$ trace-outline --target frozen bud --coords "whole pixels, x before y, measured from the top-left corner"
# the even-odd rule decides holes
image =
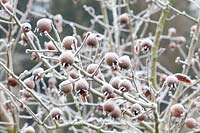
[[[114,109],[110,114],[113,118],[117,118],[121,117],[121,111],[119,107],[118,106],[114,108]]]
[[[121,79],[120,77],[114,77],[109,81],[109,85],[110,83],[114,88],[118,89],[119,81],[120,83]]]
[[[127,92],[131,90],[132,88],[132,84],[129,80],[125,79],[124,79],[120,81],[118,85],[118,88],[123,92]]]
[[[47,42],[45,44],[45,48],[49,50],[57,50],[56,46],[54,45],[52,41]]]
[[[153,46],[153,41],[151,39],[147,38],[143,39],[142,39],[140,44],[141,50],[141,51],[146,52],[150,51]]]
[[[185,44],[186,42],[186,38],[184,36],[180,36],[176,38],[176,44],[181,45]]]
[[[178,80],[177,77],[174,76],[174,75],[171,75],[167,76],[167,77],[165,81],[165,83],[168,87],[172,88],[176,88],[177,84],[178,84]]]
[[[25,128],[24,129],[22,133],[35,133],[35,129],[31,126],[29,126]]]
[[[37,23],[37,30],[40,32],[46,32],[44,31],[49,32],[50,32],[52,28],[52,20],[51,20],[47,18],[42,18],[38,20]]]
[[[131,111],[135,116],[139,114],[144,111],[144,108],[139,104],[136,103],[131,106]]]
[[[105,101],[105,103],[103,105],[103,110],[107,112],[112,112],[114,109],[116,105],[115,104],[113,101],[107,100],[109,101]]]
[[[129,22],[129,17],[127,13],[124,13],[119,16],[119,20],[120,24],[128,24]]]
[[[54,77],[52,77],[48,79],[48,87],[50,88],[54,88],[57,83],[57,79]]]
[[[17,86],[18,84],[17,80],[11,76],[9,76],[7,80],[7,84],[13,87]]]
[[[40,67],[39,67],[35,69],[34,69],[32,73],[33,76],[36,77],[41,78],[42,76],[43,71],[44,73],[44,69]]]
[[[69,76],[73,79],[77,79],[79,77],[78,72],[76,69],[73,69],[69,71]]]
[[[98,64],[89,64],[87,68],[87,72],[90,74],[93,74],[98,67]],[[98,70],[95,74],[96,76],[98,74]]]
[[[73,55],[72,51],[68,50],[63,52],[62,53],[59,58],[60,61],[64,66],[65,67],[72,65],[75,59],[74,55]]]
[[[131,65],[131,62],[129,56],[125,55],[123,57],[122,55],[119,59],[119,63],[118,64],[121,68],[126,69],[130,69]]]
[[[52,118],[56,120],[59,120],[60,119],[62,115],[62,111],[58,108],[53,108],[50,113]]]
[[[181,117],[181,116],[183,113],[184,112],[184,108],[182,104],[176,104],[172,105],[170,109],[171,113],[172,116],[177,117]]]
[[[60,90],[64,93],[66,94],[72,91],[73,87],[73,84],[70,82],[72,81],[66,80],[62,82],[61,82],[59,86]]]
[[[73,45],[77,44],[77,39],[75,37],[71,36],[67,36],[63,38],[62,43],[62,47],[63,47],[67,50],[72,50]]]
[[[63,22],[63,18],[61,14],[58,14],[54,16],[54,23],[56,27],[56,28],[59,33],[63,31],[63,26],[62,28]]]
[[[172,27],[173,28],[169,28],[168,31],[168,36],[175,36],[176,34],[176,29]]]
[[[84,90],[88,90],[89,89],[89,85],[87,81],[85,79],[81,79],[79,80],[75,83],[75,87],[76,91]]]
[[[33,89],[35,88],[35,83],[32,78],[26,78],[24,81],[24,83],[28,88]]]
[[[86,40],[86,44],[89,46],[93,47],[97,45],[98,43],[98,41],[95,33],[90,33]]]
[[[112,66],[117,64],[118,62],[118,58],[119,58],[117,54],[113,52],[110,52],[106,53],[104,57],[105,57],[105,62],[108,64],[106,65]]]
[[[23,23],[21,26],[22,32],[27,32],[31,31],[32,27],[30,23]]]
[[[185,125],[189,128],[191,129],[196,127],[197,125],[197,121],[193,118],[187,118],[185,121]]]
[[[105,94],[103,95],[108,96],[112,94],[114,89],[110,84],[104,84],[101,89],[101,91]]]

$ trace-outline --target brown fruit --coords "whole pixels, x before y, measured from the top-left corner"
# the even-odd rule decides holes
[[[86,44],[89,46],[93,47],[97,45],[98,44],[98,40],[97,39],[96,34],[92,33],[90,33],[86,40]]]
[[[119,118],[121,115],[121,111],[119,107],[118,106],[114,108],[114,110],[109,114],[114,118]]]
[[[32,27],[30,23],[23,23],[21,26],[22,32],[27,32],[31,31]]]
[[[113,101],[106,101],[103,105],[103,110],[107,112],[112,112],[114,109],[116,105],[115,105]]]
[[[129,22],[129,17],[127,13],[123,13],[125,14],[121,14],[119,17],[119,20],[120,24],[128,24]]]
[[[41,75],[44,71],[44,69],[40,67],[39,67],[35,69],[34,69],[32,73],[33,76],[40,78],[43,76]]]
[[[196,127],[197,125],[197,121],[193,118],[187,118],[185,121],[185,125],[189,128],[191,129]]]
[[[119,81],[120,83],[121,79],[120,77],[113,77],[109,82],[114,88],[118,89]]]
[[[70,82],[72,81],[66,80],[62,82],[61,82],[59,86],[60,90],[64,93],[66,94],[72,91],[73,87],[73,84]]]
[[[28,88],[33,89],[35,88],[35,83],[32,78],[28,78],[24,80],[24,83]]]
[[[126,69],[130,69],[131,65],[130,57],[126,55],[122,56],[119,58],[119,63],[118,64],[121,68]]]
[[[108,63],[106,64],[110,66],[115,65],[118,63],[118,58],[119,58],[117,54],[113,52],[110,52],[106,53],[104,57],[105,57],[105,62]]]
[[[75,59],[74,55],[73,55],[72,51],[68,50],[63,52],[62,53],[59,58],[60,62],[65,65],[63,66],[66,67],[72,65]]]
[[[57,50],[57,49],[53,43],[54,42],[50,41],[46,43],[45,44],[45,48],[49,50]]]
[[[56,120],[59,120],[62,115],[62,111],[58,108],[53,108],[50,113],[52,118]]]
[[[79,80],[75,83],[75,87],[76,91],[87,90],[89,89],[89,84],[88,83],[85,79],[81,79]]]
[[[17,86],[18,84],[17,80],[11,76],[9,76],[7,80],[8,85],[9,85],[13,87]]]
[[[181,116],[183,113],[184,112],[184,108],[182,104],[176,104],[172,105],[170,109],[171,113],[172,116],[177,117],[181,117]]]
[[[44,31],[50,32],[52,28],[51,24],[52,26],[52,20],[51,20],[47,18],[42,18],[37,21],[37,25],[38,31],[42,32],[46,32]]]
[[[165,81],[166,85],[172,88],[175,88],[177,86],[178,82],[177,76],[176,78],[174,75],[170,75],[168,76],[167,77]]]
[[[62,46],[67,50],[72,50],[72,46],[73,44],[77,44],[77,39],[75,37],[71,36],[67,36],[63,38],[65,39],[62,40]]]
[[[23,133],[35,133],[35,129],[31,126],[26,127],[23,131]]]
[[[129,80],[125,79],[124,79],[120,81],[118,85],[118,88],[123,92],[127,92],[131,90],[132,88],[132,84]]]
[[[112,94],[114,89],[110,84],[104,84],[101,89],[101,91],[105,94],[103,95],[108,96]]]
[[[98,66],[98,64],[89,64],[87,68],[87,72],[90,74],[93,74]],[[98,74],[98,70],[95,74],[96,76]]]

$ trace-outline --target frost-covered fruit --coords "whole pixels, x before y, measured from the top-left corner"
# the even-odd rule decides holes
[[[63,64],[64,64],[65,67],[69,66],[73,64],[75,58],[72,52],[73,51],[68,50],[63,52],[62,53],[59,58],[60,62]]]
[[[5,4],[6,3],[10,0],[0,0],[1,2]]]
[[[33,76],[40,78],[42,77],[42,72],[43,74],[44,70],[42,67],[37,67],[39,68],[34,69],[32,73]]]
[[[72,50],[72,46],[73,44],[77,44],[77,39],[75,37],[71,36],[67,36],[63,38],[62,43],[62,47],[63,47],[67,50]]]
[[[62,92],[66,94],[72,91],[73,87],[73,84],[70,82],[72,81],[66,80],[62,82],[61,82],[59,86],[59,88]]]
[[[18,84],[17,80],[11,76],[9,76],[7,80],[8,85],[9,85],[13,87],[17,86]]]
[[[55,87],[55,86],[57,83],[57,79],[54,77],[52,77],[48,79],[48,87],[51,88]]]
[[[95,33],[90,33],[87,38],[86,40],[86,44],[89,46],[93,47],[97,45],[98,43],[98,41]]]
[[[196,127],[197,125],[197,121],[193,118],[187,118],[185,121],[185,125],[189,128],[191,129]]]
[[[97,68],[98,66],[98,64],[89,64],[87,67],[87,71],[89,74],[93,74]],[[96,71],[95,75],[99,74],[98,73],[98,71]]]
[[[177,44],[173,41],[172,40],[169,44],[169,47],[172,49],[176,48]]]
[[[182,113],[183,115],[184,109],[184,108],[182,104],[177,103],[177,104],[172,105],[170,109],[171,113],[172,116],[177,117],[181,117]]]
[[[35,129],[31,126],[26,127],[23,131],[23,133],[35,133]]]
[[[24,81],[24,83],[28,88],[33,89],[35,88],[35,83],[32,78],[26,78]]]
[[[69,71],[69,76],[73,79],[77,79],[79,77],[78,72],[76,69],[73,69]]]
[[[119,90],[121,90],[123,92],[127,92],[131,90],[132,88],[132,84],[129,80],[125,79],[124,79],[120,81],[118,85]]]
[[[165,82],[166,85],[172,88],[175,88],[177,86],[178,82],[178,81],[177,77],[173,75],[170,75],[166,77]]]
[[[139,104],[136,103],[131,106],[131,111],[135,116],[139,114],[143,111],[144,111],[144,108]]]
[[[52,41],[50,41],[46,43],[45,44],[46,49],[51,50],[57,50],[56,46],[54,45]]]
[[[42,18],[37,21],[37,25],[38,31],[42,32],[46,32],[44,31],[49,32],[50,32],[52,28],[51,24],[52,26],[52,20],[51,20],[47,18]]]
[[[102,93],[106,96],[108,96],[112,94],[114,89],[110,84],[104,84],[101,88]]]
[[[114,118],[119,118],[121,115],[121,111],[119,107],[118,106],[114,108],[114,110],[109,114]]]
[[[112,79],[108,82],[115,88],[118,89],[119,81],[120,83],[121,79],[120,77],[115,77],[111,78]]]
[[[50,113],[52,118],[56,120],[59,120],[60,119],[62,115],[62,111],[58,108],[53,108]]]
[[[21,95],[25,98],[27,99],[31,97],[32,97],[30,93],[26,90],[20,90]]]
[[[118,57],[119,58],[117,54],[113,52],[109,52],[107,53],[106,53],[104,57],[105,57],[105,63],[106,61],[107,65],[112,66],[113,64],[116,65],[118,61]]]
[[[197,28],[197,25],[193,25],[192,27],[191,25],[190,31],[193,33],[195,33]]]
[[[181,45],[185,44],[186,42],[186,38],[184,36],[180,36],[176,38],[176,44]]]
[[[116,97],[115,93],[113,93],[109,95],[105,98],[107,99],[111,99]]]
[[[140,114],[137,118],[139,121],[143,121],[147,119],[148,118],[147,114],[143,113],[144,114]]]
[[[105,103],[103,105],[103,110],[107,112],[112,112],[114,109],[116,105],[115,105],[113,101],[105,101]]]
[[[21,26],[22,32],[27,32],[31,31],[32,27],[30,23],[23,23]]]
[[[131,64],[130,57],[126,55],[122,56],[119,58],[119,63],[118,64],[121,68],[125,69],[129,69],[131,66]]]
[[[159,81],[160,83],[164,83],[165,79],[166,81],[167,75],[165,74],[161,74],[159,77]]]
[[[173,27],[172,27],[168,29],[168,34],[169,36],[173,36],[176,35],[176,29]]]
[[[129,21],[129,17],[127,13],[124,13],[119,16],[119,20],[120,24],[127,24]]]
[[[140,45],[141,49],[143,52],[147,52],[147,51],[151,50],[151,49],[153,46],[153,41],[151,39],[147,38],[143,39],[142,38]]]
[[[75,83],[75,87],[76,91],[87,90],[89,89],[89,84],[88,83],[85,79],[81,79],[79,80]]]

